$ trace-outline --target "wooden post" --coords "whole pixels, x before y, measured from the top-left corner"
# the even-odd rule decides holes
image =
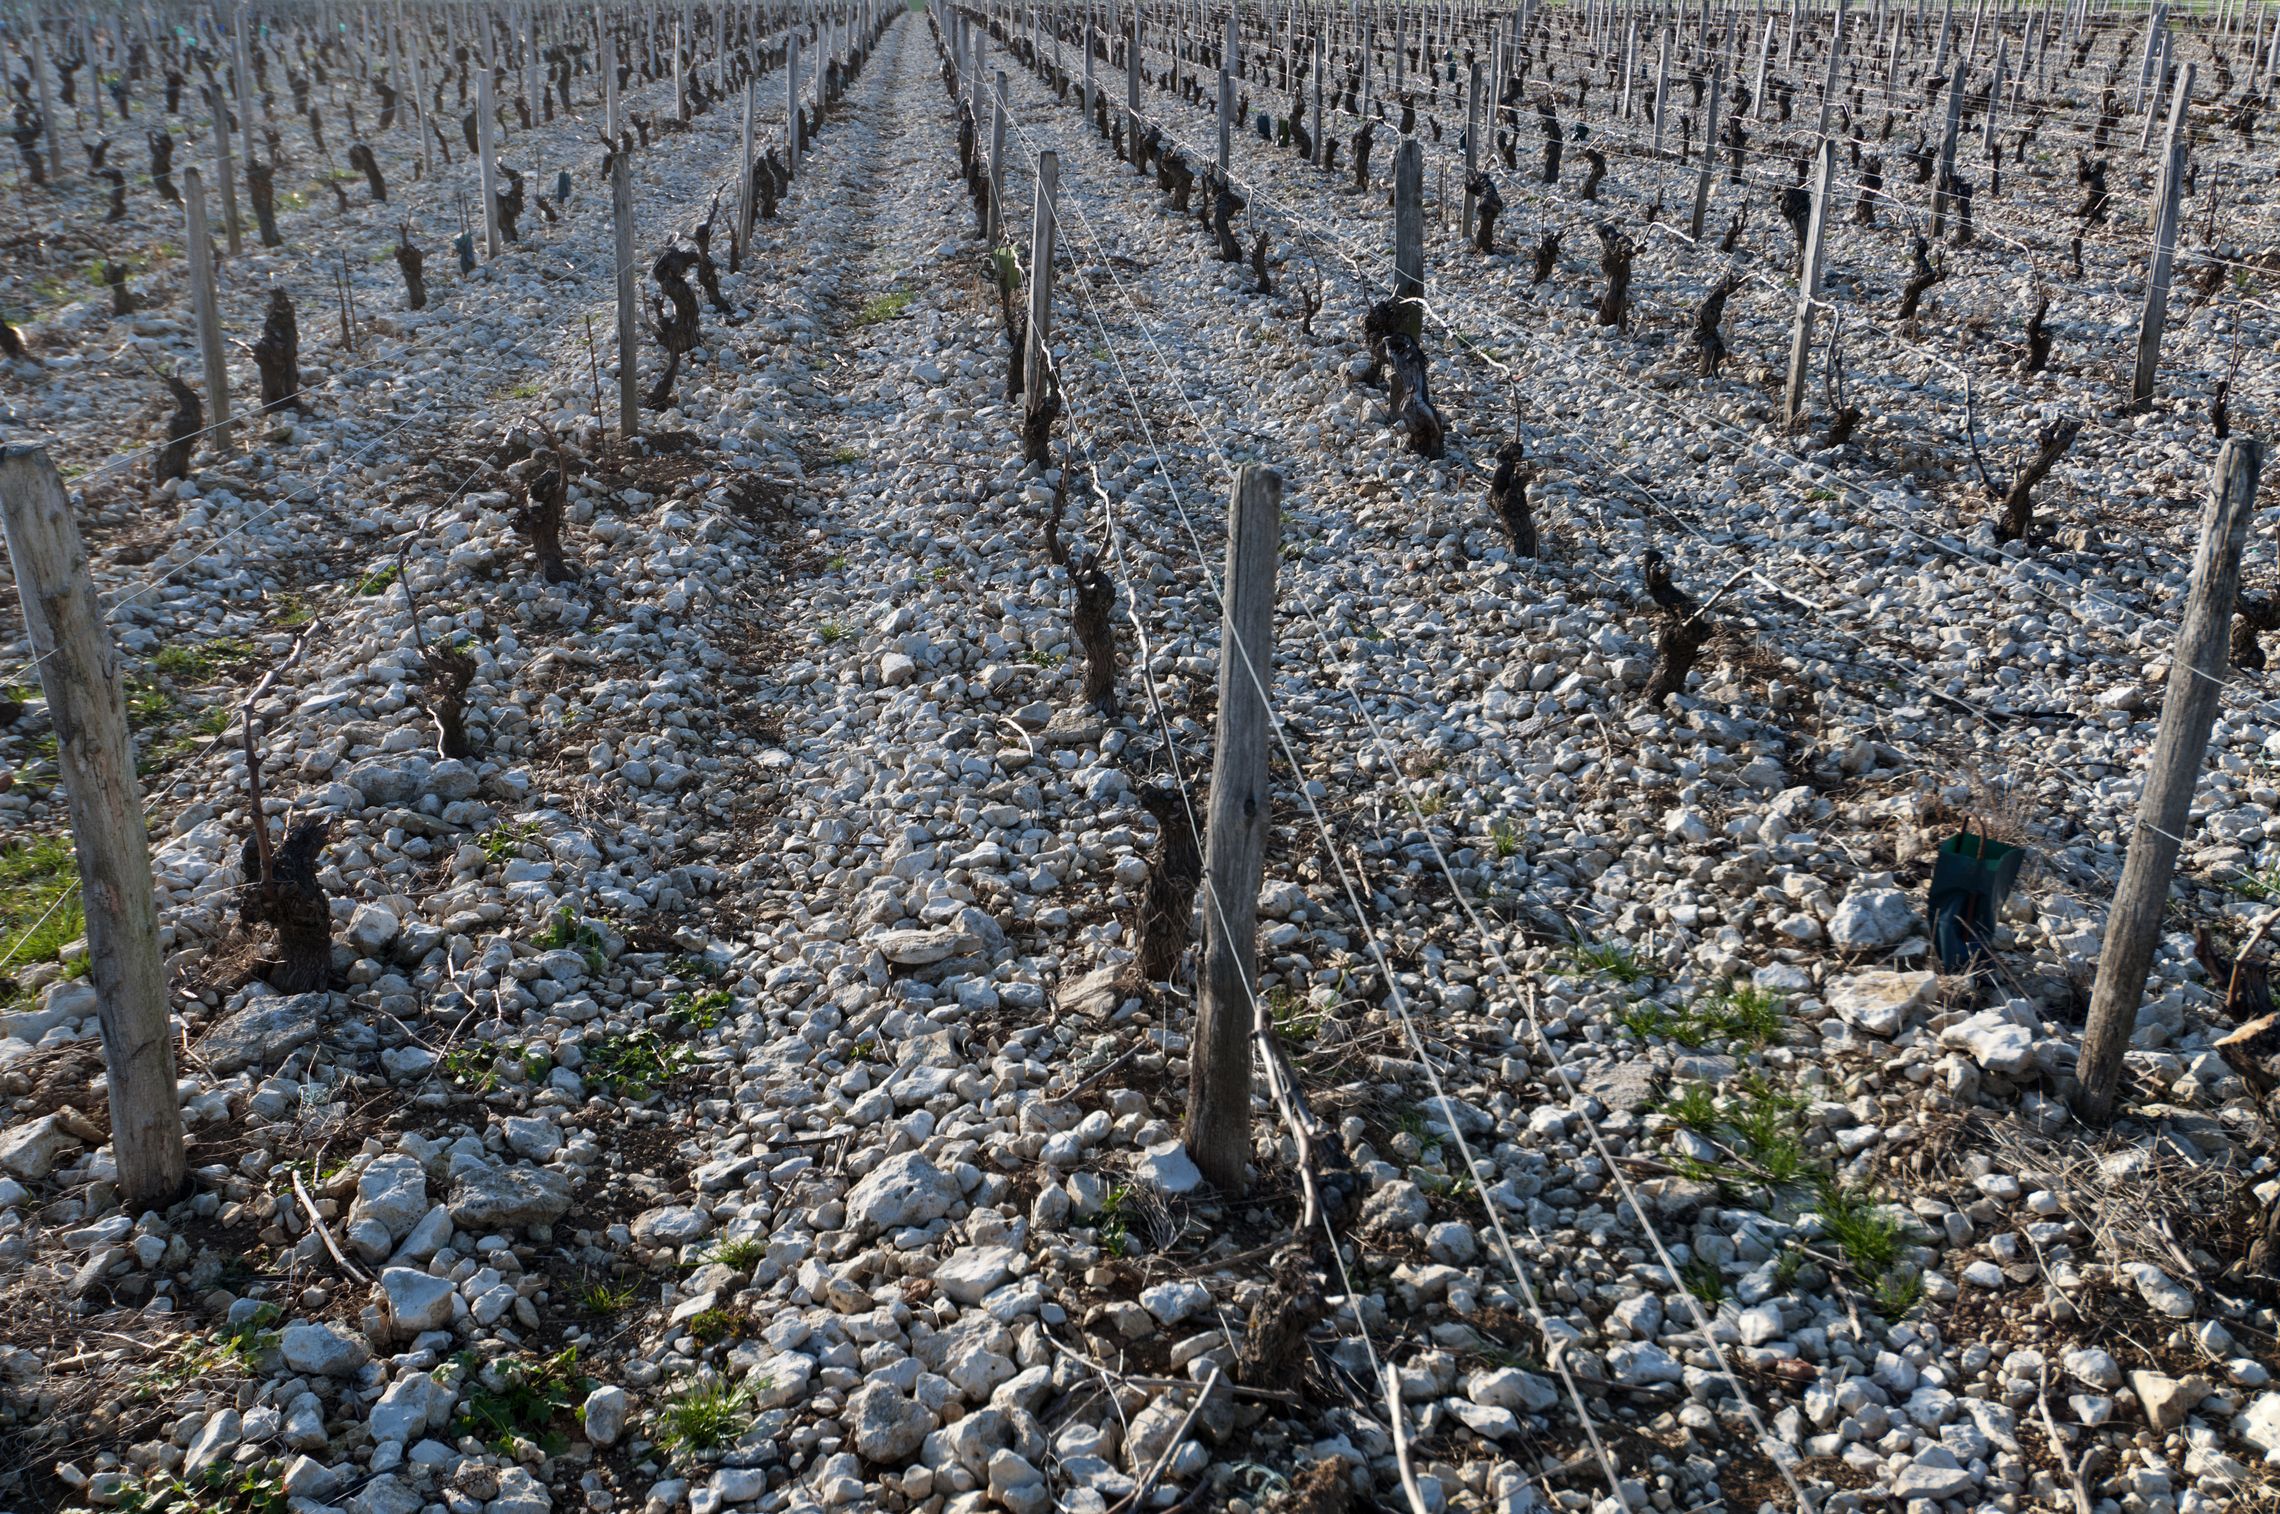
[[[215,123],[215,148],[228,251],[233,258],[242,253],[242,236],[236,196],[236,187],[228,127],[228,108],[219,85],[209,88],[209,99]]]
[[[1823,137],[1816,156],[1812,210],[1793,325],[1785,388],[1785,427],[1794,431],[1803,416],[1805,392],[1825,248],[1827,215],[1832,194],[1835,157],[1834,139]]]
[[[1716,135],[1721,104],[1725,57],[1722,49],[1715,61],[1706,99],[1703,145],[1691,211],[1689,237],[1698,244],[1702,238],[1716,164]]]
[[[1662,154],[1666,119],[1670,60],[1673,41],[1672,30],[1666,27],[1662,34],[1652,106],[1652,154],[1659,158]]]
[[[1477,210],[1477,197],[1472,186],[1473,177],[1478,173],[1481,156],[1483,74],[1481,64],[1476,59],[1470,69],[1467,98],[1467,122],[1464,159],[1466,179],[1462,203],[1462,233],[1468,244],[1473,237]]]
[[[494,148],[495,129],[491,69],[487,62],[478,59],[476,66],[477,76],[477,117],[479,160],[479,190],[481,195],[487,259],[495,259],[501,254],[502,244],[499,226]]]
[[[748,257],[755,210],[752,200],[752,175],[754,156],[754,121],[757,81],[748,78],[745,85],[740,154],[741,169],[737,207],[737,223],[738,245],[741,256]]]
[[[1141,49],[1142,37],[1140,13],[1135,8],[1126,53],[1127,74],[1126,107],[1127,116],[1126,129],[1128,146],[1131,150],[1132,161],[1139,161],[1137,146],[1141,127],[1140,98]]]
[[[1373,115],[1371,94],[1373,63],[1375,16],[1374,10],[1364,18],[1361,40],[1360,77],[1357,101],[1360,116],[1366,121]]]
[[[2155,64],[2161,48],[2166,19],[2166,5],[2156,4],[2149,16],[2145,45],[2141,58],[2141,64],[2133,90],[2132,99],[2133,108],[2142,103],[2148,89],[2155,77]]]
[[[1829,133],[1829,120],[1840,72],[1845,33],[1846,0],[1836,0],[1832,28],[1832,33],[1816,130],[1817,137],[1826,138]]]
[[[193,166],[184,175],[186,231],[194,322],[199,343],[213,445],[226,453],[235,449],[230,427],[231,411],[224,341],[220,330],[211,237],[202,174]]]
[[[90,972],[98,997],[120,1199],[129,1215],[166,1208],[181,1193],[186,1163],[144,814],[123,698],[118,662],[89,573],[84,546],[59,477],[43,446],[11,442],[0,448],[0,514],[30,644],[48,701],[78,862]]]
[[[1948,204],[1948,185],[1952,181],[1960,123],[1966,62],[1958,56],[1952,65],[1934,190],[1931,237],[1936,243],[1943,234]]]
[[[257,159],[254,115],[259,105],[250,63],[250,50],[247,34],[247,6],[242,3],[234,7],[232,16],[234,68],[242,155],[249,167]]]
[[[619,143],[622,126],[620,118],[617,79],[617,62],[614,34],[604,27],[602,34],[601,50],[603,78],[605,128],[613,148]]]
[[[43,129],[46,136],[50,179],[60,180],[63,170],[62,150],[47,63],[44,39],[44,18],[35,9],[28,19],[31,51],[30,63],[36,83]],[[158,54],[154,47],[152,54],[154,65]]]
[[[1631,117],[1631,105],[1638,62],[1638,20],[1635,13],[1629,21],[1621,59],[1622,83],[1618,119],[1627,120]],[[1493,92],[1501,92],[1503,85],[1503,71],[1500,65],[1492,81]],[[1501,62],[1501,46],[1497,56]]]
[[[1216,164],[1223,179],[1227,175],[1230,163],[1234,105],[1234,94],[1231,71],[1235,62],[1237,46],[1236,23],[1231,12],[1226,24],[1224,44],[1218,76],[1219,91],[1216,154]]]
[[[2195,65],[2188,63],[2181,69],[2172,100],[2166,149],[2157,203],[2151,266],[2136,347],[2131,403],[2134,409],[2144,409],[2152,403],[2169,286],[2172,276],[2184,175],[2190,143],[2184,126],[2195,75]]]
[[[616,153],[612,167],[612,192],[619,366],[619,419],[621,444],[629,444],[639,435],[638,332],[636,321],[633,204],[626,154]]]
[[[1092,14],[1088,8],[1084,30],[1082,105],[1084,118],[1088,123],[1095,119],[1096,82],[1095,77],[1095,65],[1096,29]]]
[[[415,34],[406,40],[405,53],[409,66],[412,95],[411,126],[419,142],[421,166],[420,173],[423,179],[432,175],[432,134],[428,127],[427,106],[424,87],[424,74],[421,62],[422,38]]]
[[[1314,37],[1312,77],[1313,93],[1313,134],[1314,161],[1318,166],[1328,164],[1329,132],[1325,116],[1325,89],[1324,74],[1326,66],[1325,40],[1319,28]]]
[[[2168,72],[2172,42],[2166,33],[2162,38],[2150,89],[2146,92],[2144,116],[2141,128],[2141,137],[2138,150],[2142,153],[2150,150],[2152,132],[2160,111],[2160,87]]]
[[[1402,138],[1396,149],[1394,161],[1394,296],[1401,300],[1423,299],[1424,291],[1424,242],[1422,146],[1414,136]],[[1413,326],[1421,323],[1423,313],[1419,312]]]
[[[799,165],[799,106],[800,38],[796,28],[790,33],[787,45],[786,80],[786,165],[788,173],[796,173]]]
[[[94,29],[83,14],[78,20],[82,53],[89,61],[92,101],[96,131],[99,137],[104,129],[106,104],[102,78],[105,60],[103,51],[96,46]]]
[[[1057,189],[1057,153],[1049,148],[1038,152],[1032,216],[1028,271],[1029,277],[1024,376],[1025,411],[1033,415],[1043,403],[1046,395],[1051,331],[1051,294],[1055,237],[1055,209]]]
[[[1007,130],[1007,74],[999,69],[994,76],[988,168],[990,188],[985,241],[992,250],[998,246],[1004,234],[1003,197],[1005,178],[1005,149]]]
[[[1190,1095],[1183,1139],[1202,1173],[1223,1195],[1239,1195],[1246,1189],[1251,1127],[1256,909],[1271,802],[1267,766],[1270,718],[1267,695],[1273,680],[1273,614],[1280,531],[1281,476],[1259,464],[1243,464],[1235,480],[1222,591],[1223,609],[1218,710],[1206,837],[1204,963],[1190,1066]]]
[[[1769,17],[1765,22],[1756,66],[1752,96],[1752,110],[1754,118],[1762,122],[1765,117],[1766,79],[1774,34],[1778,21]]]
[[[2229,676],[2228,637],[2239,587],[2241,554],[2252,514],[2265,445],[2256,438],[2238,434],[2224,442],[2216,462],[2189,594],[2170,665],[2166,695],[2136,823],[2108,921],[2077,1067],[2076,1111],[2087,1123],[2104,1123],[2111,1114],[2121,1067],[2156,946],[2179,846],[2223,689]]]
[[[2000,114],[2000,101],[2008,65],[2008,37],[1999,37],[1983,126],[1983,150],[1991,155],[1997,143],[1997,125]]]

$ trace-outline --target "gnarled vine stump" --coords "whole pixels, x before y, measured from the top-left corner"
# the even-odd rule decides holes
[[[284,408],[305,411],[298,362],[297,320],[293,302],[284,288],[275,286],[270,290],[262,332],[251,348],[260,379],[261,407],[264,412]]]
[[[1526,491],[1537,475],[1535,470],[1526,464],[1524,444],[1514,439],[1498,449],[1498,465],[1490,487],[1490,504],[1518,556],[1532,559],[1538,555],[1538,534]]]
[[[248,837],[241,852],[241,868],[245,881],[239,896],[239,918],[248,930],[267,925],[273,931],[282,959],[269,976],[271,986],[286,995],[322,990],[332,975],[331,916],[327,896],[317,877],[317,859],[328,837],[328,823],[322,819],[307,819],[294,826],[272,856],[265,857],[265,834]],[[267,818],[256,813],[253,824],[266,834]]]
[[[372,148],[367,144],[358,141],[349,148],[347,158],[349,166],[365,175],[371,203],[383,203],[388,199],[385,180]]]
[[[689,286],[688,276],[697,264],[697,255],[691,250],[674,246],[659,256],[651,271],[660,293],[651,298],[652,334],[667,354],[667,366],[643,402],[649,409],[664,409],[670,404],[672,387],[683,355],[697,345],[700,333],[698,304],[695,293]]]
[[[1694,600],[1676,585],[1659,550],[1651,548],[1644,554],[1643,567],[1648,593],[1657,611],[1657,663],[1643,694],[1649,706],[1659,706],[1669,694],[1681,692],[1702,648],[1714,637],[1715,630]]]

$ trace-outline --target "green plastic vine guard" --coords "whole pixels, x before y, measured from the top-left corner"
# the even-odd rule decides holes
[[[1935,947],[1943,971],[1956,972],[1970,968],[1978,956],[1988,952],[2001,907],[2014,887],[2026,854],[2025,849],[1965,830],[1940,844],[1927,900]]]

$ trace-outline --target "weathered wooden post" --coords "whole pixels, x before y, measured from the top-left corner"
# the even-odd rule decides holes
[[[1230,165],[1234,104],[1235,99],[1231,73],[1237,54],[1238,40],[1234,16],[1231,12],[1226,22],[1224,43],[1218,75],[1218,99],[1216,165],[1224,180]]]
[[[1652,155],[1662,157],[1667,109],[1670,58],[1673,42],[1672,29],[1665,27],[1662,34],[1656,78],[1652,102]]]
[[[2229,631],[2239,589],[2241,555],[2252,514],[2265,445],[2253,437],[2238,434],[2225,441],[2216,461],[2190,590],[2170,665],[2167,689],[2136,824],[2127,847],[2123,872],[2109,915],[2077,1067],[2076,1111],[2087,1123],[2103,1124],[2111,1114],[2124,1058],[2158,939],[2176,858],[2223,690],[2229,676]]]
[[[1714,64],[1707,95],[1703,131],[1703,145],[1695,187],[1690,219],[1689,238],[1698,244],[1702,238],[1716,164],[1716,138],[1721,105],[1725,57],[1722,49]]]
[[[1481,64],[1475,59],[1470,68],[1466,106],[1467,120],[1464,163],[1466,175],[1462,204],[1462,234],[1468,243],[1473,239],[1478,197],[1473,187],[1474,177],[1478,174],[1481,156],[1483,74]]]
[[[1313,100],[1313,137],[1314,161],[1319,166],[1328,164],[1330,135],[1325,115],[1325,87],[1326,49],[1324,36],[1318,27],[1313,40],[1312,88]]]
[[[1992,154],[1997,143],[1997,125],[2000,114],[2001,96],[2008,65],[2008,36],[1999,37],[1983,126],[1983,151]]]
[[[1029,283],[1024,369],[1024,411],[1033,416],[1045,404],[1048,380],[1057,179],[1057,153],[1049,148],[1038,152],[1028,265]]]
[[[788,36],[786,67],[786,165],[788,173],[796,173],[799,165],[800,57],[800,38],[796,27]]]
[[[988,159],[989,199],[985,239],[990,249],[995,249],[1003,237],[1004,220],[1002,203],[1005,179],[1005,149],[1007,129],[1007,74],[1002,69],[995,72],[991,119],[991,134]]]
[[[689,101],[686,76],[686,14],[675,18],[672,69],[676,120],[685,126],[689,120]]]
[[[737,207],[737,244],[740,256],[748,256],[755,211],[752,199],[752,181],[754,157],[754,122],[757,80],[749,77],[745,82],[741,140],[739,189]]]
[[[1126,52],[1127,74],[1126,84],[1127,140],[1132,150],[1132,161],[1139,162],[1137,146],[1141,130],[1140,89],[1142,31],[1140,13],[1135,8]]]
[[[1093,15],[1088,7],[1084,31],[1082,105],[1084,119],[1088,122],[1095,120],[1096,83],[1095,76],[1095,52],[1097,37]]]
[[[1752,91],[1752,109],[1755,120],[1764,121],[1766,108],[1766,81],[1773,39],[1778,21],[1769,17],[1764,26],[1756,66]]]
[[[1936,243],[1943,234],[1949,200],[1949,185],[1953,182],[1967,61],[1958,56],[1952,65],[1934,190],[1931,237]]]
[[[2170,64],[2172,41],[2165,33],[2156,59],[2152,84],[2144,99],[2144,113],[2138,150],[2142,153],[2150,150],[2153,130],[2161,109],[2160,86],[2167,75]]]
[[[254,117],[260,103],[254,87],[247,33],[247,5],[240,3],[233,8],[232,18],[234,70],[242,155],[249,168],[257,159]],[[92,81],[100,94],[100,78]]]
[[[1360,80],[1357,102],[1361,116],[1365,119],[1373,117],[1372,85],[1374,54],[1375,6],[1363,19],[1361,39]]]
[[[234,450],[225,347],[220,326],[211,237],[202,174],[193,166],[184,174],[186,233],[194,324],[199,345],[213,445],[226,453]]]
[[[1414,136],[1404,137],[1396,148],[1394,163],[1394,298],[1406,302],[1423,300],[1425,286],[1422,146]],[[1422,334],[1423,311],[1412,304],[1406,314],[1413,337]]]
[[[59,476],[42,446],[17,441],[0,447],[0,513],[31,649],[47,697],[79,869],[89,969],[98,998],[120,1200],[129,1214],[168,1208],[184,1186],[186,1162],[145,820],[115,649],[89,574],[87,555]]]
[[[228,250],[232,258],[242,253],[242,237],[236,195],[236,183],[230,142],[228,107],[217,84],[209,88],[208,95],[215,123],[214,144]]]
[[[1398,103],[1406,87],[1406,32],[1407,8],[1404,3],[1395,6],[1393,99]]]
[[[2146,40],[2132,95],[2132,109],[2142,104],[2148,90],[2157,76],[2156,67],[2164,39],[2167,15],[2167,5],[2156,3],[2148,18]]]
[[[1824,136],[1816,154],[1812,208],[1794,317],[1785,387],[1785,428],[1795,430],[1804,414],[1805,392],[1825,249],[1829,205],[1832,195],[1835,158],[1835,141]]]
[[[1639,77],[1639,18],[1633,13],[1629,27],[1623,34],[1623,102],[1615,114],[1620,121],[1630,121],[1630,92]],[[1505,69],[1503,65],[1503,43],[1498,43],[1498,67],[1491,77],[1491,87],[1501,94],[1505,88]],[[1496,118],[1496,112],[1490,110],[1491,121]]]
[[[45,19],[35,10],[28,19],[31,51],[30,62],[36,85],[43,128],[46,137],[50,179],[60,180],[63,170],[62,150],[47,63],[44,37]]]
[[[1259,464],[1243,464],[1235,479],[1224,574],[1219,693],[1206,839],[1204,963],[1190,1066],[1190,1098],[1183,1138],[1203,1175],[1225,1195],[1239,1195],[1246,1188],[1251,1129],[1256,911],[1271,801],[1268,783],[1269,695],[1273,678],[1273,611],[1280,540],[1280,474]]]
[[[1830,45],[1816,129],[1816,135],[1825,139],[1829,133],[1829,120],[1839,80],[1845,36],[1846,0],[1836,0]]]
[[[621,444],[629,446],[639,434],[638,341],[635,295],[637,274],[634,249],[633,203],[627,155],[622,152],[615,155],[612,167],[612,193],[618,350],[619,354],[619,419]]]
[[[2187,111],[2195,78],[2195,65],[2188,63],[2181,69],[2172,99],[2166,149],[2155,210],[2154,243],[2136,347],[2131,402],[2134,410],[2149,407],[2154,397],[2160,343],[2166,316],[2166,302],[2173,271],[2183,182],[2190,144],[2186,128]]]
[[[502,252],[496,186],[497,180],[494,149],[495,127],[491,68],[486,61],[477,66],[477,116],[479,165],[479,187],[482,203],[486,259],[496,259]]]
[[[620,118],[617,79],[617,62],[614,34],[604,27],[601,45],[605,129],[614,150],[620,142],[623,126]]]

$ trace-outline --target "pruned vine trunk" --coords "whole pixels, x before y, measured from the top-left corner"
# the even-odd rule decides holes
[[[2036,457],[2024,466],[2014,479],[2005,495],[1996,534],[1999,541],[2006,542],[2025,539],[2033,526],[2033,491],[2064,456],[2080,432],[2082,421],[2070,416],[2040,426],[2037,437],[2038,449]]]
[[[328,821],[313,817],[293,826],[263,871],[261,839],[248,836],[241,853],[241,868],[247,881],[239,894],[239,918],[248,930],[265,925],[272,930],[282,959],[269,976],[270,985],[284,995],[320,991],[330,979],[332,967],[331,915],[327,896],[317,876],[317,859],[328,838]],[[255,814],[253,824],[266,830],[266,816]]]
[[[1074,628],[1087,660],[1082,698],[1105,719],[1115,720],[1119,712],[1117,692],[1117,656],[1112,619],[1115,600],[1115,584],[1097,554],[1088,553],[1077,562],[1072,575],[1075,592]]]
[[[251,350],[259,374],[262,411],[289,408],[305,411],[298,365],[298,338],[296,313],[290,295],[280,286],[270,290],[263,330]]]
[[[1160,838],[1137,911],[1135,923],[1139,974],[1145,982],[1163,982],[1172,978],[1191,939],[1195,896],[1202,877],[1203,859],[1187,797],[1178,788],[1154,785],[1140,791],[1140,801],[1158,823]]]

